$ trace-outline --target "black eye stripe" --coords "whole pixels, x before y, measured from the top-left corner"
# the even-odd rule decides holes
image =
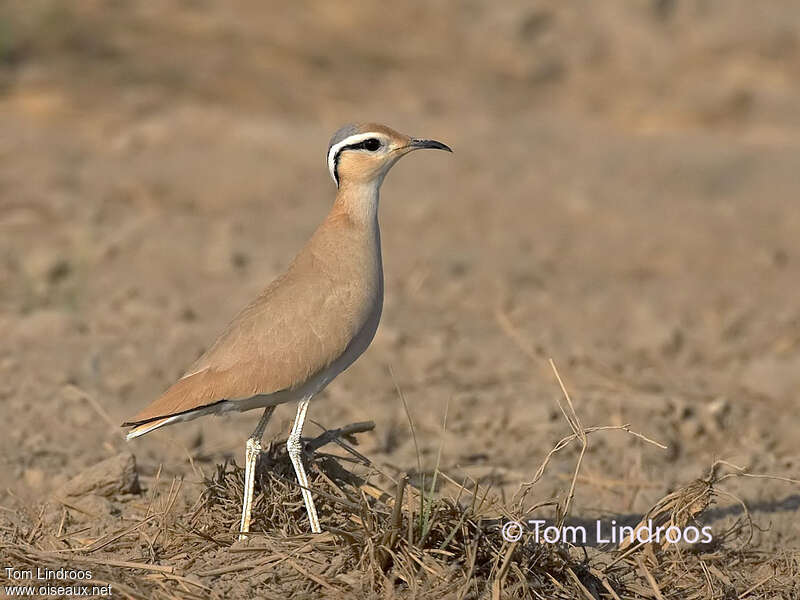
[[[334,157],[334,168],[333,172],[334,178],[338,186],[339,179],[338,174],[338,165],[342,152],[346,150],[359,150],[376,151],[382,146],[381,142],[376,138],[370,138],[357,143],[356,143],[345,146],[339,149]]]
[[[374,151],[378,150],[380,148],[381,144],[379,140],[375,138],[369,138],[369,139],[353,144],[343,147],[340,151],[352,149]]]

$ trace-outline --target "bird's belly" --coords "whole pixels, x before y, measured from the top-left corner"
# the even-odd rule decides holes
[[[365,351],[372,341],[377,330],[382,310],[382,292],[376,299],[375,305],[365,323],[342,354],[328,366],[313,375],[301,385],[294,388],[282,390],[271,394],[262,394],[247,398],[228,401],[225,406],[220,407],[219,413],[234,411],[243,411],[286,403],[312,397],[324,389],[337,376],[351,365]]]
[[[307,391],[313,395],[320,391],[337,376],[355,362],[358,358],[368,347],[374,338],[380,319],[382,308],[382,294],[380,294],[367,320],[340,357],[329,366],[312,377],[306,385],[310,385]]]

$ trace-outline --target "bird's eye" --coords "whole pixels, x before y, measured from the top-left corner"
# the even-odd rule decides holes
[[[375,138],[369,138],[363,142],[365,150],[366,149],[369,151],[375,151],[377,150],[382,146],[379,140]]]

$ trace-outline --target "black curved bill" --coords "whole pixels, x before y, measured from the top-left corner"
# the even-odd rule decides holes
[[[410,141],[409,146],[414,149],[438,149],[447,151],[452,153],[452,149],[448,146],[440,142],[435,140],[423,139],[418,139],[414,138]]]

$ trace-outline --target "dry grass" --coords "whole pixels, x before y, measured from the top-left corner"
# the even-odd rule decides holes
[[[576,440],[582,446],[569,489],[553,509],[553,522],[563,524],[567,519],[589,435],[607,428],[584,428],[560,379],[566,402],[561,408],[574,433],[556,444],[531,482],[523,485],[513,501],[503,504],[490,490],[470,480],[456,482],[445,473],[436,473],[445,483],[438,494],[411,486],[406,475],[378,467],[355,450],[355,434],[372,428],[372,423],[361,423],[326,433],[306,444],[309,451],[335,441],[345,452],[339,455],[317,452],[312,459],[312,482],[325,532],[315,537],[307,533],[304,507],[283,443],[273,443],[261,457],[251,539],[237,543],[236,538],[243,488],[243,470],[234,463],[218,465],[215,473],[203,481],[199,493],[187,492],[179,479],[166,484],[157,474],[145,494],[117,494],[121,515],[99,534],[90,527],[77,527],[67,516],[86,509],[64,500],[0,528],[0,557],[15,568],[62,567],[92,569],[94,584],[110,583],[118,598],[312,597],[537,598],[631,599],[798,598],[800,550],[766,553],[749,546],[753,525],[745,505],[741,517],[709,544],[622,544],[613,548],[580,548],[564,544],[537,544],[528,533],[515,543],[505,542],[499,528],[508,519],[521,520],[543,504],[524,507],[553,454]],[[733,498],[719,484],[732,477],[748,476],[737,467],[719,461],[705,478],[691,482],[658,501],[639,523],[684,526],[698,523],[716,498]],[[182,504],[178,499],[189,496],[195,502]],[[625,427],[617,428],[646,439]]]
[[[281,444],[274,444],[261,463],[261,488],[255,503],[253,529],[261,531],[245,543],[235,543],[242,492],[243,470],[234,464],[220,465],[190,510],[178,513],[174,506],[180,484],[176,481],[153,501],[139,520],[91,541],[79,533],[58,538],[58,544],[72,551],[53,549],[54,527],[41,518],[27,527],[5,527],[0,548],[4,563],[19,568],[54,567],[91,568],[96,582],[109,582],[121,598],[214,598],[246,590],[265,598],[318,594],[334,597],[362,597],[493,598],[788,598],[798,593],[800,551],[766,554],[747,546],[751,524],[745,516],[708,547],[644,544],[585,554],[581,549],[522,541],[505,543],[498,529],[509,511],[480,486],[460,486],[455,496],[433,499],[428,526],[420,531],[419,492],[400,479],[395,489],[381,490],[328,454],[315,458],[313,485],[325,519],[325,534],[307,536],[303,504]],[[682,524],[695,521],[720,493],[717,475],[692,482],[659,501],[645,518]]]

